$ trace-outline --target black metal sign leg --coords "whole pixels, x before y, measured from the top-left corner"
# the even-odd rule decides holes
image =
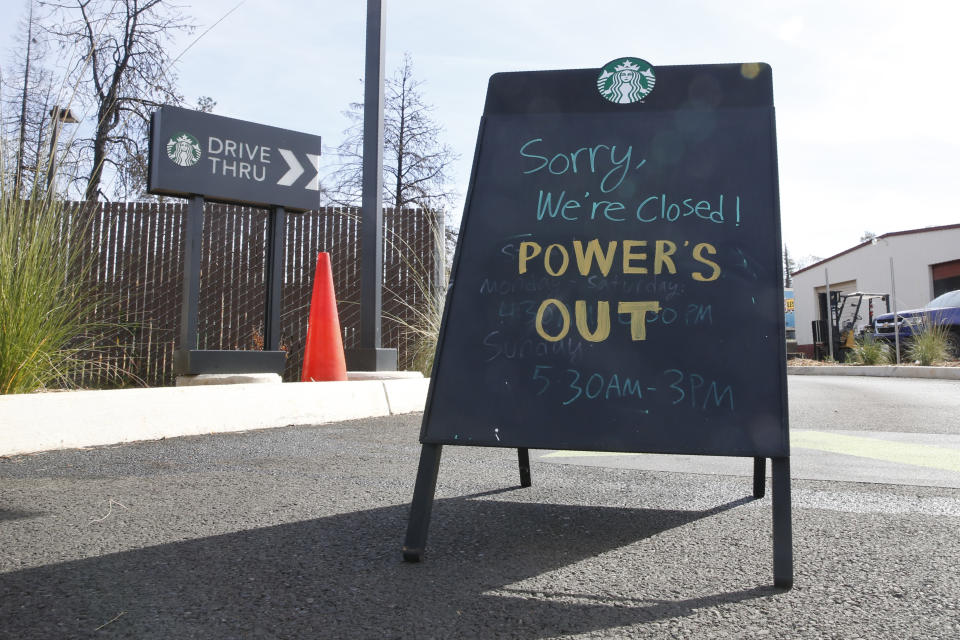
[[[439,468],[442,446],[437,444],[423,444],[409,517],[408,527],[404,544],[402,548],[403,559],[408,562],[419,562],[422,558],[426,543]]]
[[[521,487],[525,488],[531,486],[531,474],[529,458],[529,450],[526,448],[518,448],[518,453],[519,467]]]
[[[774,583],[776,587],[787,589],[791,588],[793,584],[793,559],[792,536],[790,461],[789,457],[772,458],[772,494],[773,526],[774,566]]]
[[[198,317],[200,278],[202,255],[202,238],[204,222],[204,198],[200,196],[190,197],[186,217],[183,291],[182,296],[180,350],[196,350],[198,346]]]
[[[766,458],[760,457],[754,457],[754,464],[753,487],[753,497],[756,499],[760,499],[765,496],[766,474]]]
[[[286,213],[284,207],[274,207],[269,214],[267,236],[266,293],[264,327],[264,349],[270,351],[276,351],[280,349],[280,330],[283,272],[286,245],[285,232]]]

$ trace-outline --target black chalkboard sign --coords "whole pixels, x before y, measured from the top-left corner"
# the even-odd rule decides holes
[[[519,448],[523,466],[527,448],[696,454],[784,458],[789,454],[777,167],[771,70],[763,64],[656,67],[654,89],[640,101],[618,103],[600,94],[601,69],[496,74],[490,81],[421,434],[423,445],[475,445]]]
[[[771,74],[768,66],[754,66],[748,75],[742,65],[657,67],[655,89],[643,103],[624,105],[608,102],[595,90],[597,70],[496,74],[490,83],[430,397],[423,424],[422,442],[517,447],[781,457],[788,454],[780,240]]]

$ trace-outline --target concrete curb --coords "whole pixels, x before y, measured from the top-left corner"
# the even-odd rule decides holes
[[[240,384],[95,391],[74,391],[0,396],[0,457],[58,449],[87,447],[182,436],[324,423],[423,411],[430,379],[412,376],[380,376],[342,382],[319,382],[272,384]],[[882,366],[838,366],[788,367],[789,375],[870,376],[960,380],[960,367]]]
[[[909,366],[787,366],[788,375],[818,375],[851,376],[892,377],[955,380],[960,380],[960,367]]]
[[[429,380],[421,377],[384,380],[271,384],[245,384],[43,393],[0,396],[0,455],[12,455],[67,448],[76,448],[182,436],[323,423],[423,411]]]

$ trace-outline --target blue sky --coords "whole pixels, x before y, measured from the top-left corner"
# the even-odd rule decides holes
[[[960,222],[951,187],[960,173],[960,132],[955,113],[960,91],[954,70],[959,51],[953,31],[959,12],[943,2],[737,1],[678,0],[674,2],[497,0],[387,0],[386,65],[389,74],[409,51],[424,95],[445,131],[443,140],[462,156],[453,171],[462,204],[488,77],[499,71],[598,67],[615,58],[630,54],[660,65],[764,61],[773,67],[779,158],[783,236],[793,256],[827,256],[856,244],[864,230],[878,233]],[[184,53],[177,64],[181,88],[191,102],[200,94],[214,97],[218,114],[321,135],[331,154],[348,123],[341,112],[362,96],[365,2],[337,0],[208,0],[184,6],[201,27],[195,35],[178,43],[178,54],[204,29],[234,11]],[[9,25],[24,9],[21,0],[0,0],[4,17],[1,35],[10,44]]]

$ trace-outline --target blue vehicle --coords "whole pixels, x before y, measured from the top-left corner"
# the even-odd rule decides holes
[[[895,322],[893,312],[877,316],[874,322],[874,330],[873,334],[875,339],[893,342],[896,338],[895,331],[899,330],[899,338],[901,342],[910,339],[915,333],[919,333],[924,327],[942,327],[952,332],[955,348],[960,342],[960,288],[943,294],[935,298],[920,309],[915,309],[897,312],[898,321]]]

